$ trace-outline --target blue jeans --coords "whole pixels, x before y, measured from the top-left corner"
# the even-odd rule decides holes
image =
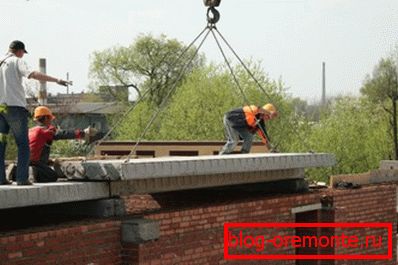
[[[246,128],[238,129],[233,128],[231,123],[228,119],[226,115],[225,115],[223,120],[225,131],[227,138],[227,142],[219,153],[220,155],[232,153],[239,141],[239,137],[243,138],[243,143],[241,151],[241,153],[249,153],[252,145],[253,138],[253,134],[247,129]]]
[[[4,182],[6,178],[5,173],[5,155],[6,145],[5,136],[9,133],[10,129],[14,136],[15,140],[18,150],[18,160],[16,172],[16,181],[19,183],[25,182],[28,180],[29,168],[29,160],[30,152],[29,148],[28,131],[28,120],[29,112],[25,108],[21,107],[12,106],[8,106],[6,112],[0,113],[0,178],[0,182]]]

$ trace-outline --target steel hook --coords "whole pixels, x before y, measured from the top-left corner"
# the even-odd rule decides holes
[[[213,7],[209,7],[211,8],[208,8],[207,13],[207,20],[209,24],[215,24],[219,21],[220,17],[220,13]]]

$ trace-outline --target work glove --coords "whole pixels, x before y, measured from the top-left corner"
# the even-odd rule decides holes
[[[64,86],[73,85],[73,82],[71,81],[67,81],[60,79],[58,79],[56,83],[59,85]]]
[[[98,130],[93,127],[90,126],[88,127],[83,130],[84,134],[84,139],[87,143],[91,143],[93,141],[93,137],[98,133]]]
[[[0,113],[7,113],[7,105],[4,104],[0,104]]]
[[[269,142],[268,141],[266,145],[268,150],[270,153],[279,153],[279,151],[275,148],[277,147],[275,147]]]

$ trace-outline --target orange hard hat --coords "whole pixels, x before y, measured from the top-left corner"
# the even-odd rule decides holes
[[[56,117],[54,116],[49,108],[44,106],[40,106],[36,108],[35,107],[34,114],[34,118],[35,120],[39,118],[39,117],[46,116],[50,116],[52,121]]]
[[[277,113],[277,109],[276,108],[273,104],[269,103],[265,105],[262,108],[268,112],[272,114],[276,114]]]

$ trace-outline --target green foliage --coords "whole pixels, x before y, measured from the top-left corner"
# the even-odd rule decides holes
[[[361,99],[345,97],[337,100],[332,106],[328,113],[325,113],[318,124],[313,125],[308,136],[310,145],[315,152],[322,152],[331,153],[336,156],[337,164],[333,169],[324,169],[320,171],[313,171],[312,178],[323,179],[318,176],[326,176],[332,174],[339,174],[365,172],[371,169],[378,168],[380,160],[384,159],[388,159],[391,154],[389,150],[392,143],[386,136],[386,132],[388,129],[387,117],[380,107],[378,107],[365,99]]]
[[[361,89],[361,93],[366,96],[372,101],[376,103],[381,104],[387,109],[391,109],[391,104],[387,101],[397,97],[398,83],[398,77],[397,79],[398,71],[397,66],[395,62],[392,58],[382,58],[378,64],[375,68],[372,76],[367,76],[363,86]],[[387,106],[383,104],[389,104]]]
[[[158,107],[154,105],[154,104],[147,100],[148,101],[142,101],[138,103],[132,112],[128,114],[124,120],[116,127],[113,135],[115,139],[122,140],[138,140],[149,122],[153,114]],[[143,140],[159,140],[158,133],[158,126],[151,126],[148,132],[145,136]],[[162,120],[159,116],[157,120]]]
[[[90,146],[83,142],[84,141],[70,140],[62,140],[58,141],[54,141],[51,148],[51,157],[69,157],[80,156],[84,156],[88,153]]]
[[[247,62],[249,68],[261,85],[261,89],[242,66],[233,66],[242,90],[238,89],[228,69],[220,65],[204,65],[204,57],[198,57],[179,83],[176,90],[142,140],[224,140],[224,132],[222,119],[225,112],[249,104],[261,106],[269,102],[277,107],[279,114],[277,119],[267,122],[267,128],[273,144],[280,152],[323,152],[335,154],[338,164],[332,168],[307,171],[307,175],[313,179],[327,181],[327,175],[364,172],[378,167],[380,160],[391,158],[392,137],[386,137],[386,132],[391,134],[390,118],[387,110],[392,110],[389,101],[397,90],[391,90],[392,74],[392,61],[382,60],[372,77],[368,77],[361,92],[367,97],[361,98],[342,97],[331,102],[327,107],[310,106],[304,101],[288,96],[281,80],[270,80],[259,63]],[[182,64],[172,67],[173,63],[185,46],[175,40],[168,40],[164,35],[158,38],[143,35],[138,38],[135,43],[128,47],[118,47],[94,54],[91,74],[97,84],[139,84],[138,93],[149,91],[149,97],[141,101],[122,123],[118,125],[113,136],[120,140],[135,140],[139,139],[153,115],[158,109],[182,68]],[[189,50],[191,56],[194,50]]]
[[[387,58],[382,58],[374,70],[372,76],[367,76],[361,91],[369,100],[380,106],[388,113],[390,128],[390,138],[393,139],[394,145],[393,149],[395,153],[395,159],[398,159],[398,135],[396,105],[398,98],[398,69],[396,59],[395,61],[392,55]]]
[[[139,98],[148,90],[149,100],[156,105],[160,105],[167,91],[176,84],[180,84],[186,75],[190,73],[193,69],[203,64],[204,57],[199,55],[194,57],[195,49],[193,46],[183,54],[183,52],[186,48],[184,44],[174,39],[167,39],[164,34],[156,38],[151,35],[140,35],[133,44],[127,47],[116,46],[99,52],[94,52],[91,58],[90,71],[90,75],[93,87],[101,87],[107,90],[113,96],[117,98],[123,98],[123,95],[117,95],[122,93],[120,87],[130,86],[136,89]],[[194,62],[186,67],[185,66],[192,57]]]
[[[234,106],[240,105],[236,92],[232,89],[233,85],[231,78],[225,71],[221,70],[216,66],[211,66],[205,69],[201,69],[194,72],[179,89],[173,98],[171,103],[164,116],[165,118],[162,123],[159,135],[160,139],[175,140],[208,140],[223,139],[223,132],[222,119],[225,111]]]
[[[212,65],[195,70],[178,89],[165,109],[159,116],[144,138],[146,140],[224,140],[224,131],[222,121],[224,113],[232,109],[248,104],[263,105],[269,101],[269,96],[273,99],[272,103],[276,105],[282,114],[277,120],[269,122],[269,133],[273,136],[275,131],[275,141],[280,141],[280,146],[284,147],[283,139],[287,134],[293,138],[294,128],[288,123],[292,120],[288,106],[284,99],[283,89],[281,84],[270,81],[264,74],[258,75],[259,79],[267,95],[262,92],[255,82],[239,66],[235,69],[239,80],[248,102],[244,98],[226,68],[218,65]],[[116,134],[116,139],[138,139],[153,114],[158,108],[147,100],[137,105],[135,109],[117,129]],[[284,135],[278,133],[283,131]]]

